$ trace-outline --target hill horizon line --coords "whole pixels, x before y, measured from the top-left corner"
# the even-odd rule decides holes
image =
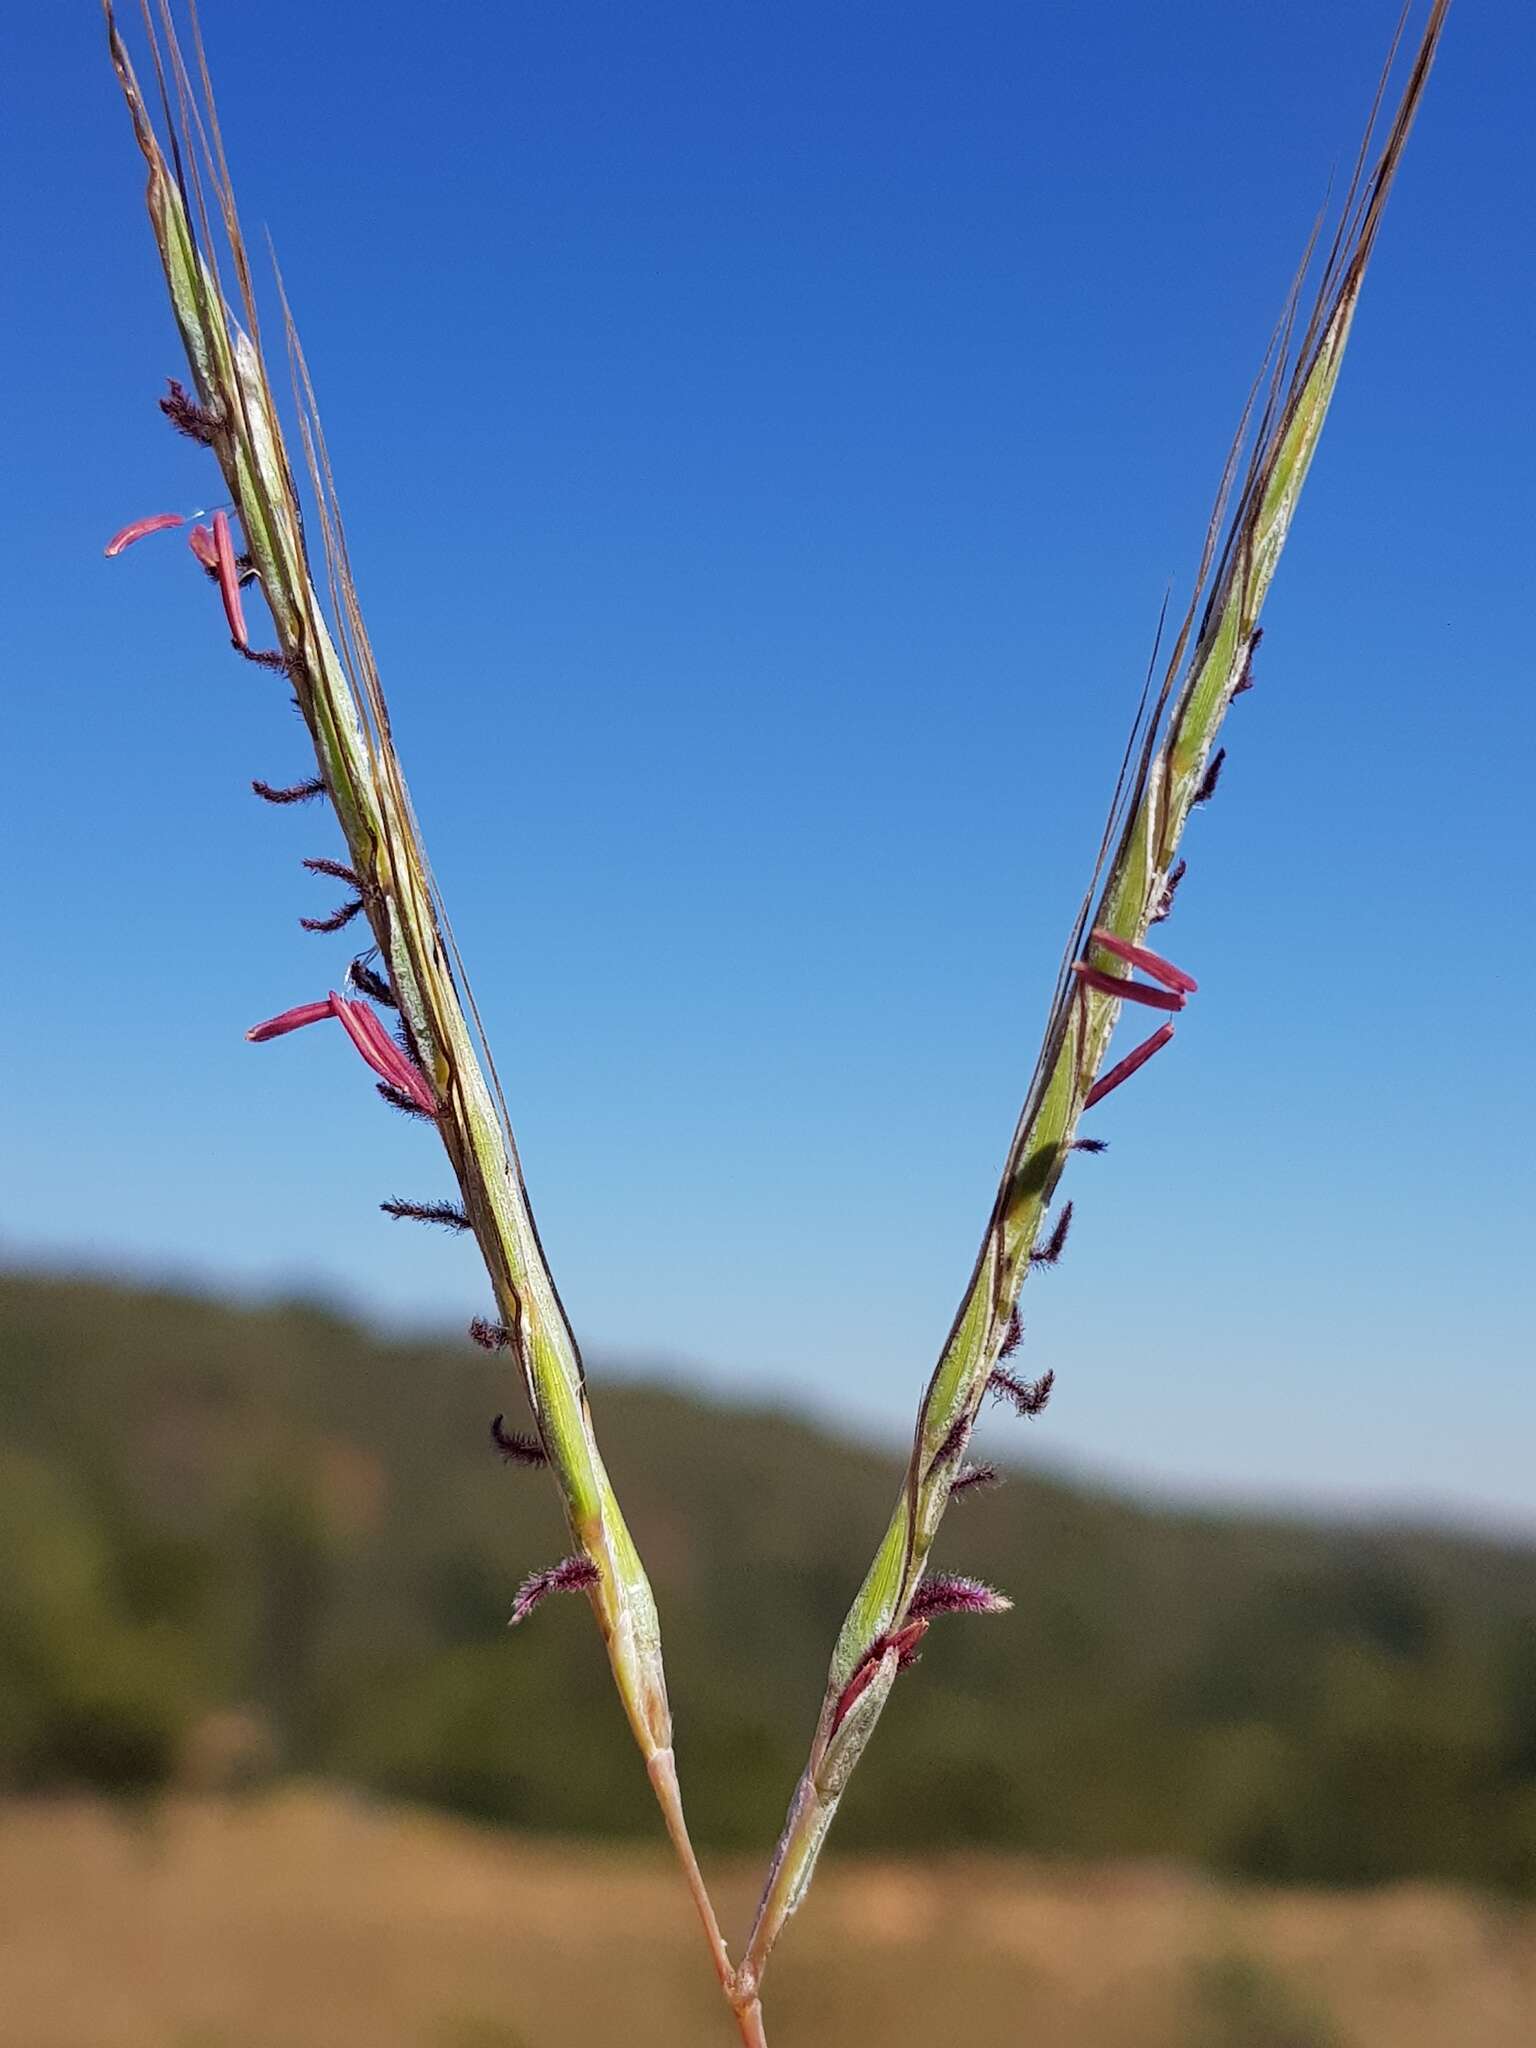
[[[1364,1492],[1358,1496],[1192,1480],[1185,1484],[1051,1445],[1048,1415],[1021,1456],[1015,1424],[988,1424],[985,1408],[977,1441],[1002,1472],[1153,1514],[1404,1535],[1423,1534],[1536,1552],[1536,1520],[1458,1499]],[[89,1260],[68,1252],[11,1256],[0,1246],[0,1281],[101,1289],[255,1316],[295,1314],[327,1322],[381,1350],[446,1349],[466,1344],[464,1317],[373,1315],[360,1297],[300,1281],[244,1282],[206,1272],[160,1264]],[[822,1405],[752,1383],[737,1389],[723,1383],[717,1367],[705,1359],[619,1345],[583,1343],[583,1354],[594,1379],[642,1396],[679,1399],[700,1410],[793,1425],[811,1431],[826,1447],[893,1459],[893,1486],[906,1452],[907,1432],[858,1416],[832,1398]]]

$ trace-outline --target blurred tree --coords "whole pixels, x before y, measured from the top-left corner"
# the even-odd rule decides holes
[[[159,1292],[0,1276],[0,1783],[141,1790],[183,1771],[196,1783],[244,1782],[274,1766],[327,1773],[501,1823],[604,1834],[649,1833],[653,1819],[584,1617],[555,1605],[511,1637],[503,1627],[517,1580],[566,1547],[549,1492],[494,1458],[486,1422],[510,1397],[505,1364],[462,1346],[383,1343],[313,1305],[244,1310]],[[1365,1882],[1417,1873],[1536,1890],[1536,1551],[1457,1537],[1145,1509],[1040,1477],[1018,1474],[945,1528],[946,1564],[978,1572],[1015,1595],[1016,1613],[991,1624],[938,1623],[849,1795],[843,1839],[850,1848],[985,1843],[1073,1855],[1179,1855],[1260,1879]],[[776,1828],[819,1693],[827,1641],[854,1587],[858,1544],[888,1512],[892,1462],[777,1413],[730,1410],[622,1382],[603,1389],[611,1461],[666,1612],[681,1765],[699,1838],[726,1847],[763,1842]]]

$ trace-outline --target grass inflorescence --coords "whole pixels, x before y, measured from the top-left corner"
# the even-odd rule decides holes
[[[994,1467],[963,1462],[980,1406],[989,1392],[1027,1419],[1046,1409],[1056,1373],[1022,1374],[1011,1362],[1024,1343],[1019,1294],[1030,1274],[1059,1266],[1067,1250],[1074,1203],[1051,1207],[1071,1157],[1105,1150],[1105,1139],[1077,1127],[1170,1044],[1197,981],[1146,941],[1173,914],[1190,865],[1181,845],[1190,816],[1223,788],[1225,714],[1252,686],[1259,617],[1330,402],[1386,201],[1445,20],[1448,0],[1433,1],[1397,107],[1370,162],[1395,44],[1351,179],[1309,295],[1310,246],[1240,425],[1213,510],[1191,597],[1161,669],[1149,670],[1087,890],[1068,938],[1039,1056],[969,1282],[920,1404],[907,1471],[890,1523],[836,1643],[810,1748],[739,1969],[730,1962],[682,1820],[655,1601],[598,1450],[580,1352],[537,1235],[507,1109],[413,813],[350,566],[344,529],[303,351],[279,282],[280,322],[303,462],[290,458],[195,13],[189,66],[167,0],[144,2],[164,142],[106,1],[112,56],[148,169],[148,208],[189,372],[158,401],[167,422],[216,462],[228,501],[186,534],[193,557],[216,589],[235,654],[288,685],[313,747],[315,771],[287,784],[250,784],[268,805],[329,804],[347,857],[310,856],[304,868],[349,890],[333,910],[299,919],[318,938],[364,925],[372,937],[337,989],[285,1009],[247,1033],[258,1044],[328,1020],[339,1023],[386,1103],[436,1133],[457,1185],[458,1197],[384,1200],[387,1215],[473,1234],[487,1267],[497,1312],[469,1324],[474,1342],[507,1360],[522,1383],[531,1429],[493,1419],[491,1443],[508,1464],[548,1467],[557,1484],[574,1549],[524,1580],[511,1607],[515,1624],[555,1591],[587,1597],[744,2043],[764,2041],[759,1989],[772,1946],[806,1892],[842,1794],[895,1686],[939,1616],[1001,1614],[1011,1603],[979,1579],[929,1571],[930,1550],[949,1502],[995,1481]],[[1126,1005],[1164,1020],[1110,1064],[1110,1040]],[[174,512],[136,519],[109,542],[107,554],[189,523]],[[269,612],[275,646],[251,645],[246,595]]]

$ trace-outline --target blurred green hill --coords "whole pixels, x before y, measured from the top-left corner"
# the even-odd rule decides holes
[[[520,1402],[504,1363],[455,1343],[385,1342],[312,1305],[252,1308],[95,1282],[0,1275],[0,1790],[82,1785],[141,1796],[169,1783],[224,1786],[290,1773],[330,1776],[517,1827],[615,1835],[654,1832],[653,1812],[582,1604],[554,1601],[514,1635],[503,1626],[517,1580],[567,1548],[550,1487],[494,1457],[487,1418]],[[941,1559],[1005,1587],[1017,1611],[996,1621],[941,1621],[895,1699],[845,1805],[841,1847],[985,1844],[1075,1855],[1179,1856],[1247,1877],[1356,1883],[1416,1874],[1536,1891],[1536,1548],[1442,1533],[1149,1508],[1024,1472],[949,1517]],[[685,1787],[697,1835],[719,1848],[771,1840],[803,1754],[833,1635],[894,1494],[897,1462],[777,1413],[622,1382],[600,1387],[602,1441],[661,1602]]]

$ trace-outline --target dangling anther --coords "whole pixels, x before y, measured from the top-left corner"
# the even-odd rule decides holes
[[[1084,987],[1105,996],[1161,1010],[1177,1012],[1185,1008],[1186,994],[1178,989],[1148,986],[1130,978],[1107,973],[1078,960],[1071,969]]]
[[[243,650],[249,645],[240,596],[240,574],[232,541],[228,514],[221,509],[215,512],[213,518],[213,535],[221,597],[233,644]]]
[[[1168,989],[1188,995],[1197,991],[1199,985],[1194,978],[1151,949],[1125,941],[1107,930],[1096,928],[1090,934],[1090,941],[1130,966],[1144,972]]]
[[[114,558],[130,545],[152,533],[185,525],[184,515],[167,513],[140,518],[115,534],[105,546],[104,555],[108,558]]]
[[[188,535],[188,547],[208,576],[216,582],[220,580],[220,566],[218,550],[213,530],[199,524],[193,526]],[[242,551],[234,556],[238,582],[242,588],[256,580],[257,572],[253,559],[248,551]],[[242,647],[241,652],[250,651]]]
[[[358,1052],[377,1077],[403,1092],[424,1115],[437,1116],[437,1104],[422,1069],[397,1048],[366,1003],[342,997],[333,990],[324,1001],[299,1005],[250,1029],[246,1034],[248,1042],[263,1043],[330,1017],[341,1023]]]
[[[1131,1051],[1091,1087],[1084,1100],[1084,1110],[1091,1109],[1136,1072],[1172,1039],[1175,1027],[1170,1023],[1164,1025]]]

